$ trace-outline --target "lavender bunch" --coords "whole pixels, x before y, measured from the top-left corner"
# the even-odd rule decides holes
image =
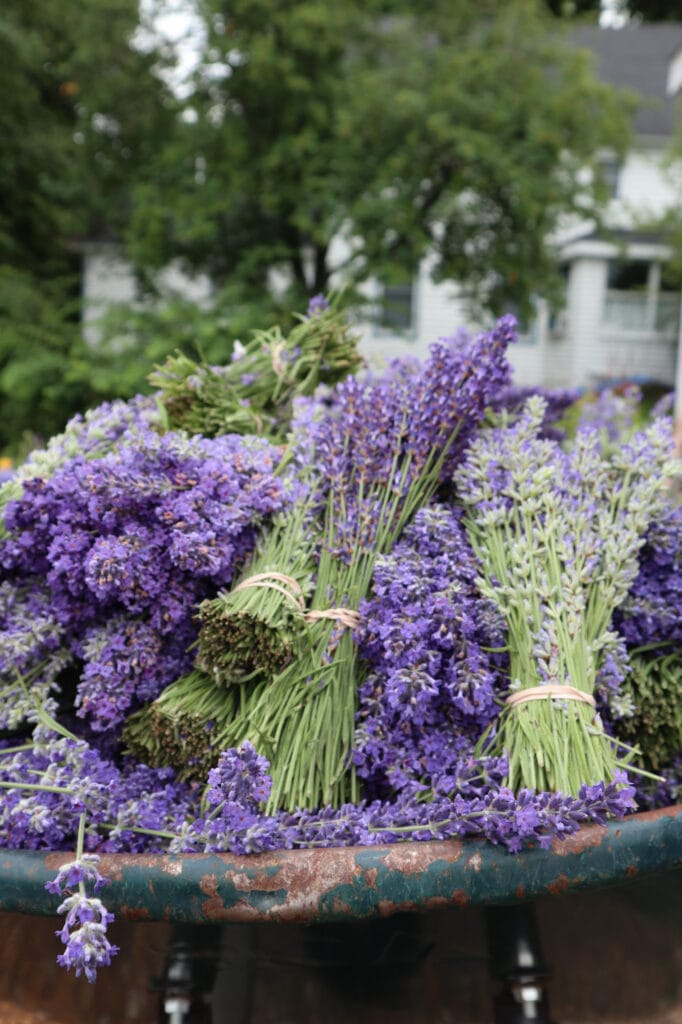
[[[196,668],[171,682],[154,701],[127,717],[122,733],[122,740],[127,752],[144,763],[156,767],[172,767],[180,780],[202,780],[229,742],[230,729],[237,715],[243,712],[247,695],[247,685],[228,687],[217,685],[213,674]]]
[[[382,797],[412,789],[434,792],[456,774],[459,763],[499,713],[498,700],[506,690],[503,623],[494,605],[477,591],[478,567],[456,508],[433,504],[419,511],[391,552],[376,560],[371,597],[360,606],[362,625],[356,633],[360,653],[370,672],[360,688],[353,762],[367,794]]]
[[[514,318],[505,316],[489,334],[483,334],[468,345],[436,344],[418,376],[394,374],[381,381],[346,380],[337,389],[332,413],[320,423],[314,437],[317,470],[326,484],[327,499],[316,585],[307,615],[311,640],[304,653],[247,704],[246,713],[235,720],[230,745],[237,747],[247,738],[271,760],[273,784],[269,807],[311,807],[357,799],[358,788],[351,762],[359,667],[353,634],[359,607],[368,594],[377,556],[390,550],[416,511],[430,500],[440,482],[448,478],[492,398],[509,380],[506,346],[516,337]]]
[[[320,383],[332,384],[357,371],[363,363],[357,351],[358,336],[354,334],[335,304],[331,306],[320,295],[313,298],[307,316],[299,316],[299,323],[285,336],[279,327],[257,332],[245,346],[236,342],[231,363],[221,367],[208,366],[180,354],[171,357],[149,377],[150,384],[159,389],[169,426],[210,437],[225,433],[260,434],[275,440],[283,440],[288,430],[295,396],[312,394]]]
[[[98,458],[113,450],[117,445],[131,442],[137,432],[160,426],[162,418],[155,400],[147,397],[138,396],[127,401],[120,400],[104,403],[93,409],[73,417],[66,425],[62,433],[51,438],[45,448],[33,451],[25,462],[19,466],[8,481],[0,486],[0,510],[4,510],[9,501],[20,497],[22,493],[22,482],[36,477],[49,478],[71,459],[77,457]],[[0,523],[0,532],[4,532],[4,528]]]
[[[25,672],[33,659],[50,654],[42,679],[42,694],[55,683],[57,667],[70,660],[78,672],[76,712],[100,732],[118,728],[131,706],[154,699],[164,686],[192,666],[188,647],[196,636],[195,604],[229,581],[253,547],[257,531],[267,516],[285,506],[288,498],[276,471],[281,454],[264,440],[229,437],[213,440],[139,430],[130,444],[121,444],[100,459],[72,458],[48,480],[40,477],[25,480],[23,497],[8,504],[5,514],[8,536],[0,542],[0,562],[5,570],[6,596],[14,591],[13,609],[0,633],[0,660],[5,672],[0,715],[10,715],[16,687],[16,648],[23,643],[29,653],[18,666]],[[34,614],[41,601],[48,611],[38,623]],[[45,632],[39,643],[38,628]]]
[[[580,392],[576,389],[552,389],[537,387],[529,387],[511,386],[503,391],[492,407],[493,412],[507,414],[511,419],[521,415],[528,399],[537,394],[545,400],[545,411],[540,433],[542,437],[563,442],[567,433],[567,420],[580,397]]]
[[[467,512],[467,529],[482,566],[481,591],[498,605],[507,625],[514,706],[508,706],[501,718],[493,749],[505,749],[509,757],[509,785],[516,790],[524,787],[578,794],[581,785],[614,780],[620,761],[595,712],[593,692],[601,660],[615,642],[610,620],[637,575],[637,556],[649,525],[668,501],[662,479],[675,470],[668,457],[671,436],[662,420],[604,457],[597,432],[580,432],[568,454],[554,442],[539,438],[545,403],[538,397],[529,399],[524,416],[513,426],[484,433],[474,441],[454,478]]]
[[[243,854],[280,849],[330,847],[449,839],[467,836],[480,837],[517,852],[530,842],[549,849],[555,841],[575,833],[586,822],[604,823],[609,816],[621,816],[633,807],[633,790],[620,775],[610,784],[583,785],[576,797],[523,790],[516,796],[501,784],[507,766],[504,760],[462,758],[442,779],[429,802],[422,801],[419,794],[405,792],[393,801],[380,800],[316,809],[299,809],[268,814],[262,812],[271,787],[267,761],[247,741],[240,750],[226,751],[209,776],[209,785],[201,814],[184,828],[169,845],[176,852],[231,852]]]
[[[666,503],[650,526],[639,557],[639,571],[615,619],[619,631],[631,648],[647,647],[652,649],[659,648],[659,654],[682,647],[682,507],[671,500]]]
[[[630,656],[630,671],[624,683],[624,689],[632,704],[633,714],[620,720],[617,725],[617,736],[630,743],[636,743],[640,753],[641,765],[650,771],[658,772],[672,764],[675,758],[682,754],[682,660],[679,651],[668,654],[633,651]]]
[[[288,489],[295,498],[286,512],[277,515],[260,537],[253,556],[234,586],[201,603],[199,610],[200,629],[198,638],[197,663],[218,685],[240,684],[258,678],[271,679],[293,661],[307,632],[304,614],[307,597],[311,593],[319,541],[319,530],[315,517],[319,481],[313,468],[314,453],[306,441],[305,460],[301,467],[302,443],[294,423],[288,457],[294,463],[285,475]]]
[[[641,418],[642,390],[635,384],[628,384],[620,387],[605,388],[584,397],[579,404],[578,409],[579,415],[577,423],[577,429],[589,428],[598,431],[605,447],[623,442],[635,431],[637,420]]]

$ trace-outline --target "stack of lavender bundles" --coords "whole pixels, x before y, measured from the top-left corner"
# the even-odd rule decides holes
[[[623,765],[660,777],[636,786],[641,805],[672,800],[678,791],[681,719],[661,696],[681,672],[676,617],[669,614],[682,561],[682,520],[663,484],[670,433],[664,421],[624,442],[592,431],[568,441],[545,403],[510,390],[505,350],[515,333],[511,317],[474,339],[461,334],[434,347],[425,365],[395,364],[383,375],[337,383],[331,392],[298,402],[325,369],[331,330],[339,341],[329,372],[341,376],[346,335],[334,311],[323,331],[324,302],[302,319],[306,345],[276,352],[261,339],[252,354],[268,361],[262,396],[245,366],[211,378],[210,403],[199,379],[183,376],[185,392],[204,395],[193,407],[210,413],[213,438],[171,429],[152,399],[113,404],[76,421],[1,492],[5,532],[0,542],[0,656],[3,678],[0,694],[0,843],[15,849],[77,850],[50,888],[64,896],[63,964],[91,979],[112,956],[97,864],[99,852],[270,850],[480,836],[517,851],[633,809],[635,789]],[[226,410],[260,409],[262,431],[280,437],[285,409],[298,408],[288,447],[236,433]],[[515,703],[518,695],[545,688],[545,699]],[[555,751],[571,743],[571,772]],[[571,399],[550,395],[558,416]]]

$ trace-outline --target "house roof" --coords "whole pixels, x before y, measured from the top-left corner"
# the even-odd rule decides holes
[[[630,26],[617,29],[592,27],[581,27],[570,31],[569,40],[578,47],[591,50],[595,58],[595,72],[602,81],[617,87],[630,89],[640,94],[644,101],[634,118],[634,129],[638,136],[670,136],[673,132],[680,96],[667,96],[667,81],[670,61],[682,50],[682,24],[668,23]]]

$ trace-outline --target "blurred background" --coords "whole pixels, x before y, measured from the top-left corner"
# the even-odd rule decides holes
[[[429,343],[463,325],[484,326],[496,312],[516,312],[523,336],[513,352],[518,384],[592,387],[627,381],[669,391],[677,373],[682,240],[680,209],[682,154],[677,115],[682,76],[682,6],[678,0],[432,0],[318,0],[4,0],[0,8],[0,403],[0,454],[15,459],[62,427],[71,414],[109,398],[145,391],[149,369],[178,347],[214,363],[228,360],[234,339],[305,309],[311,295],[343,287],[370,357],[379,362],[405,351],[423,354]]]

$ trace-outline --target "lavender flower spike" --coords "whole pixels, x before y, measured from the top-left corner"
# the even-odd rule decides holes
[[[65,945],[65,951],[57,957],[57,963],[67,969],[74,968],[78,978],[83,972],[90,983],[96,981],[97,967],[110,965],[112,957],[120,950],[110,943],[106,935],[107,927],[115,919],[97,896],[87,896],[85,884],[92,884],[95,893],[109,882],[97,870],[98,856],[91,854],[82,854],[79,858],[62,866],[53,880],[45,884],[45,889],[54,894],[67,894],[74,887],[78,886],[78,892],[67,895],[56,912],[67,915],[63,927],[55,933]]]
[[[65,952],[57,957],[58,964],[68,969],[74,967],[77,978],[84,972],[88,981],[92,983],[96,980],[97,968],[111,964],[111,957],[117,954],[120,948],[107,941],[106,928],[114,919],[114,915],[108,912],[99,898],[83,896],[80,892],[67,898],[58,909],[58,913],[66,913],[66,920],[63,928],[55,933],[65,944]]]

